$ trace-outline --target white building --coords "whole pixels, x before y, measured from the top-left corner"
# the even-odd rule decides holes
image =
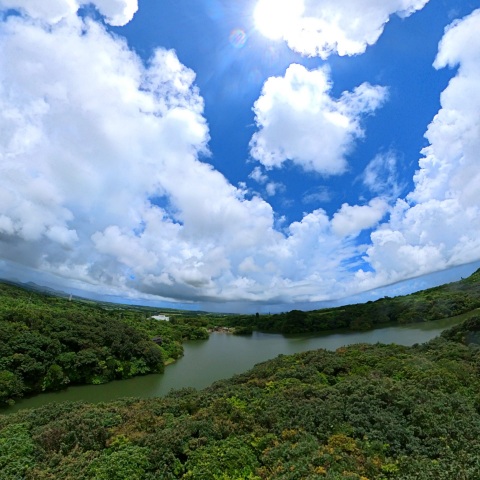
[[[169,321],[169,317],[162,314],[157,315],[151,317],[151,318],[156,320],[163,321]]]

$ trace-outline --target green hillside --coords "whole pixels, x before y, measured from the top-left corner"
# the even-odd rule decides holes
[[[3,282],[0,286],[0,406],[13,401],[21,396],[64,388],[68,385],[105,383],[111,380],[128,378],[137,375],[162,372],[166,363],[180,357],[183,352],[181,341],[190,338],[208,338],[208,334],[203,325],[201,317],[188,321],[178,318],[171,322],[160,322],[148,319],[156,310],[145,307],[131,307],[112,304],[102,304],[82,299],[75,299],[70,302],[68,298],[56,296],[58,292],[42,292],[31,286],[23,287]]]
[[[274,315],[241,315],[225,318],[227,324],[247,331],[253,329],[268,332],[293,333],[316,332],[344,328],[355,330],[364,330],[387,324],[404,324],[442,319],[462,314],[480,308],[480,268],[469,277],[456,282],[432,288],[408,295],[391,298],[387,297],[361,304],[348,305],[336,308],[310,311],[306,312],[297,310]]]
[[[162,310],[171,317],[171,322],[160,322],[149,319],[158,310],[151,307],[121,305],[78,298],[70,299],[68,294],[47,289],[31,284],[21,286],[6,282],[0,282],[0,405],[11,402],[22,396],[59,389],[75,384],[101,383],[133,376],[163,371],[164,365],[183,355],[182,340],[208,338],[207,328],[216,325],[234,326],[239,334],[254,329],[270,332],[294,333],[313,332],[343,328],[366,329],[386,324],[419,322],[449,317],[472,311],[480,307],[480,270],[460,281],[401,297],[381,299],[377,301],[325,310],[305,312],[297,310],[277,315],[221,315],[175,310]]]
[[[33,411],[24,410],[14,415],[0,417],[0,479],[57,480],[135,480],[172,479],[221,480],[478,480],[480,476],[480,348],[477,342],[480,322],[479,316],[424,345],[409,348],[393,345],[356,345],[330,352],[322,350],[277,358],[258,365],[249,372],[215,384],[201,392],[188,389],[177,391],[162,399],[131,400],[95,405],[72,403],[49,405]]]

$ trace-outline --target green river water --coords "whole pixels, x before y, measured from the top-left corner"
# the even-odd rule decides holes
[[[333,350],[346,345],[358,343],[394,343],[407,346],[428,341],[438,335],[441,331],[462,321],[466,317],[462,316],[448,319],[402,326],[393,326],[362,332],[341,332],[324,334],[283,336],[279,334],[267,334],[255,332],[250,336],[239,336],[222,333],[213,333],[208,340],[188,342],[184,344],[184,356],[175,363],[166,367],[164,374],[151,375],[99,385],[75,386],[59,392],[46,393],[18,401],[15,405],[4,410],[0,413],[12,413],[21,409],[37,407],[52,402],[81,400],[91,402],[111,401],[123,397],[148,397],[163,396],[171,390],[186,387],[203,388],[220,379],[224,379],[236,374],[244,372],[260,362],[274,358],[280,354],[289,354],[321,348]]]

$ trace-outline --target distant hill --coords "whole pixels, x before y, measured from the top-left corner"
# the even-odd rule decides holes
[[[98,306],[107,309],[111,309],[122,308],[137,311],[156,313],[158,312],[167,313],[174,315],[180,315],[183,317],[196,317],[200,316],[221,317],[232,315],[228,313],[216,313],[199,310],[189,310],[164,307],[157,307],[138,304],[126,304],[118,302],[113,302],[102,300],[95,300],[84,296],[76,295],[60,290],[30,282],[26,283],[14,280],[0,279],[0,284],[10,285],[21,289],[27,291],[43,294],[50,296],[75,300]]]
[[[293,310],[289,312],[273,315],[241,315],[228,318],[229,325],[245,329],[255,329],[268,332],[292,333],[315,332],[337,329],[348,328],[354,330],[364,330],[387,324],[406,324],[441,319],[459,315],[480,308],[480,268],[469,277],[459,281],[417,292],[409,295],[391,298],[387,297],[361,304],[354,304],[335,308],[307,311]]]
[[[32,282],[23,283],[23,282],[4,279],[0,279],[0,283],[2,283],[18,287],[25,290],[32,291],[39,293],[61,297],[65,297],[69,298],[70,294],[63,291],[54,289],[46,286],[42,286]]]
[[[480,307],[480,268],[470,276],[461,280],[403,296],[382,298],[375,301],[332,308],[307,311],[296,310],[272,315],[245,315],[227,314],[138,305],[129,305],[93,300],[76,296],[71,297],[80,302],[108,310],[124,309],[135,312],[151,315],[161,313],[180,318],[207,319],[207,324],[235,327],[238,333],[249,333],[253,330],[281,333],[309,333],[340,329],[365,330],[388,324],[407,324],[442,319],[470,312]],[[25,284],[0,279],[0,283],[12,285],[30,291],[64,299],[70,297],[69,293],[38,285],[32,282]]]

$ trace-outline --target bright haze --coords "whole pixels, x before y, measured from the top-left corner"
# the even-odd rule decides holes
[[[442,284],[456,266],[472,271],[480,258],[480,0],[163,0],[41,0],[0,0],[0,277],[36,283],[107,298],[228,311],[275,311],[301,307],[306,309],[357,298],[374,298],[396,283],[396,294],[413,290],[422,276],[438,272],[434,281]]]

